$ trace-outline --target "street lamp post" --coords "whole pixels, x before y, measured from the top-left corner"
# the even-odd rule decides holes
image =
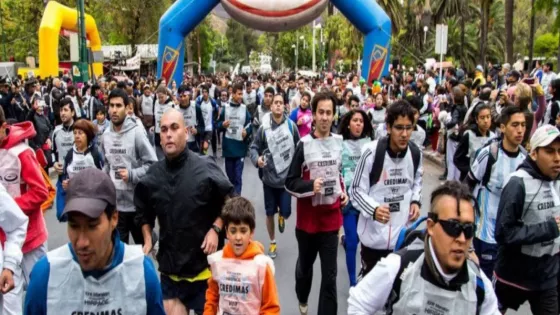
[[[426,39],[428,28],[428,26],[424,26],[423,28],[424,32],[424,44],[426,43]]]

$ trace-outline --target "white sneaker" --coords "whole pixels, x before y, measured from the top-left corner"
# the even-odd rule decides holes
[[[306,304],[301,304],[300,302],[299,306],[299,310],[301,315],[307,315],[308,311],[308,305]]]

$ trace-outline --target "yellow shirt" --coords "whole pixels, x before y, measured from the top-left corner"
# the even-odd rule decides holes
[[[206,268],[200,273],[196,276],[192,278],[180,277],[176,275],[168,275],[168,277],[172,280],[176,282],[184,281],[193,282],[207,280],[212,276],[211,272],[209,268]]]

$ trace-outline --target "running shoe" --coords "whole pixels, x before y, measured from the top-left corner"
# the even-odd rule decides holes
[[[276,243],[270,243],[269,247],[268,256],[273,259],[277,257],[277,247]]]
[[[281,215],[279,215],[278,218],[278,228],[281,234],[282,233],[283,233],[285,229],[285,218]]]
[[[299,306],[299,310],[301,315],[307,315],[308,313],[308,306],[309,305],[305,304],[300,303]]]

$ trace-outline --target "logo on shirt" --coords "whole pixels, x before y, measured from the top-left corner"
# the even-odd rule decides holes
[[[17,181],[17,180],[19,177],[19,175],[15,173],[10,173],[12,174],[7,174],[3,176],[0,175],[0,181],[6,182],[9,183]]]

